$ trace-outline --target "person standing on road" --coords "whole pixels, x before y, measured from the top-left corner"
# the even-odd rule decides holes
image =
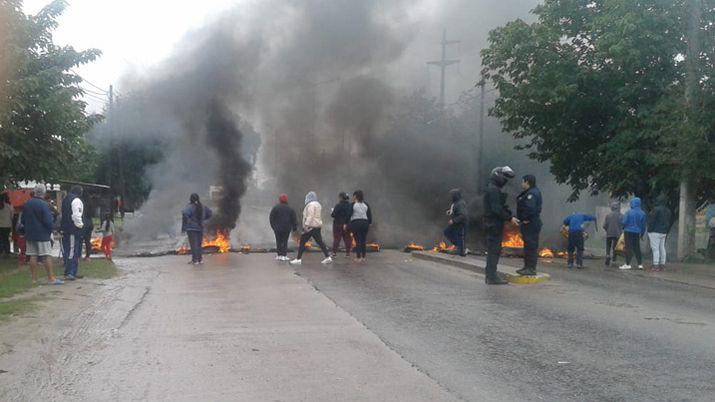
[[[303,211],[302,232],[299,242],[299,249],[297,258],[288,262],[292,265],[302,265],[302,256],[305,251],[307,241],[312,237],[320,247],[325,257],[321,264],[328,264],[333,262],[323,241],[321,232],[322,226],[322,207],[318,200],[316,193],[312,190],[306,194],[305,201],[305,206]]]
[[[364,201],[364,194],[362,190],[358,190],[353,193],[353,201],[351,211],[352,211],[350,219],[350,230],[356,238],[356,261],[365,261],[367,248],[366,245],[369,228],[372,223],[372,212],[370,206]]]
[[[82,187],[76,185],[71,187],[69,192],[62,202],[61,209],[61,218],[60,229],[62,233],[62,239],[63,256],[65,269],[64,273],[65,279],[72,281],[83,277],[78,275],[79,261],[81,254],[84,223],[83,218],[84,205],[81,198],[83,191]]]
[[[624,229],[625,250],[626,256],[626,263],[618,268],[622,270],[627,270],[631,269],[631,260],[635,254],[638,265],[637,269],[643,270],[641,249],[640,248],[640,239],[645,235],[646,229],[646,214],[641,208],[641,199],[635,196],[630,203],[630,209],[623,217],[622,222]]]
[[[447,212],[448,217],[449,215],[448,227],[444,229],[443,234],[451,243],[457,247],[458,253],[460,256],[467,257],[466,246],[466,235],[468,227],[468,216],[467,205],[462,196],[460,189],[453,189],[449,191],[452,201],[450,208]]]
[[[212,210],[201,203],[198,194],[192,193],[190,196],[190,203],[182,212],[182,232],[186,232],[189,242],[192,258],[190,264],[196,265],[203,264],[202,255],[202,247],[204,227],[204,222],[212,217]]]
[[[611,262],[616,262],[616,248],[619,239],[623,231],[623,225],[622,223],[623,215],[620,210],[620,202],[612,202],[610,206],[611,212],[606,216],[603,227],[606,233],[606,256],[605,265],[610,266]]]
[[[5,193],[0,194],[0,254],[11,255],[10,242],[10,234],[12,230],[14,209],[6,192]]]
[[[102,232],[101,249],[107,260],[112,261],[112,248],[113,238],[115,231],[112,213],[106,213],[100,227]]]
[[[33,193],[33,197],[24,204],[21,216],[21,223],[24,229],[24,234],[26,241],[26,253],[30,258],[30,269],[33,283],[37,283],[37,267],[38,261],[42,261],[45,267],[49,284],[58,285],[64,282],[55,277],[53,270],[51,254],[52,254],[52,240],[53,218],[49,207],[44,198],[46,191],[46,187],[42,184],[37,184]]]
[[[710,258],[715,259],[715,203],[710,203],[706,210],[706,227],[709,228],[709,238],[707,248],[707,254]]]
[[[542,226],[540,215],[542,207],[542,195],[536,184],[536,179],[534,175],[523,175],[522,186],[523,191],[517,198],[517,218],[520,222],[520,228],[524,245],[524,267],[516,272],[521,275],[536,275],[536,270],[538,259],[539,236]]]
[[[295,211],[288,205],[288,198],[287,194],[280,194],[278,198],[280,202],[272,208],[269,218],[270,225],[275,234],[277,255],[275,260],[284,261],[290,261],[287,256],[288,242],[291,232],[297,231],[297,219]]]
[[[502,248],[501,244],[503,239],[504,225],[509,222],[515,225],[519,224],[518,219],[512,215],[511,211],[506,204],[507,194],[502,191],[508,180],[514,177],[514,172],[509,166],[494,168],[490,175],[489,184],[484,195],[484,225],[486,233],[487,246],[488,252],[487,257],[485,283],[495,285],[504,285],[508,283],[497,275],[497,268]]]
[[[577,269],[583,269],[583,259],[585,235],[584,230],[584,224],[591,221],[596,222],[596,216],[575,212],[563,220],[563,225],[568,228],[568,268],[573,270],[574,258],[574,250],[576,253],[576,263]]]
[[[92,208],[89,203],[87,198],[85,198],[84,202],[83,214],[83,218],[82,216],[84,226],[83,227],[83,242],[85,249],[85,261],[89,261],[91,254],[92,250],[92,246],[91,242],[94,229],[93,222],[93,213]]]
[[[345,243],[346,258],[350,256],[352,241],[352,236],[348,228],[352,214],[352,208],[350,203],[348,194],[345,192],[339,192],[339,202],[334,207],[330,216],[333,218],[333,239],[332,256],[335,257],[337,253],[341,240]]]
[[[661,195],[655,199],[655,206],[648,217],[647,230],[653,257],[653,262],[650,271],[655,272],[663,271],[665,269],[666,257],[666,240],[667,234],[670,228],[672,216],[671,211],[666,207],[667,200],[667,196]]]

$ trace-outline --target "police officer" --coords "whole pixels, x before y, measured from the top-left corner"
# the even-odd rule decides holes
[[[486,275],[485,280],[486,284],[501,285],[508,283],[497,275],[497,267],[502,248],[501,245],[503,237],[504,225],[510,221],[517,226],[519,222],[517,218],[512,216],[512,212],[506,205],[507,194],[501,191],[509,179],[514,177],[514,172],[509,166],[494,168],[490,175],[489,184],[484,195],[484,223],[486,234],[488,255],[487,256]]]
[[[524,243],[524,267],[516,272],[521,275],[536,275],[536,269],[538,257],[539,236],[542,226],[542,222],[540,216],[542,205],[542,196],[540,191],[536,186],[536,180],[534,175],[524,175],[522,185],[523,192],[517,198],[517,217],[520,222],[520,229]]]

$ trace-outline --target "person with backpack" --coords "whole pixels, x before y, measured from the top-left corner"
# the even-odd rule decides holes
[[[340,192],[338,196],[339,200],[332,210],[331,216],[333,219],[333,239],[332,256],[335,257],[337,253],[341,240],[344,242],[345,246],[346,257],[350,256],[352,244],[352,235],[348,228],[352,214],[352,207],[349,201],[349,195],[345,192]]]
[[[623,215],[620,210],[620,202],[614,202],[610,204],[611,212],[606,216],[603,227],[606,233],[606,256],[605,265],[610,266],[611,262],[616,262],[616,248],[620,237],[623,232],[623,225],[622,223]]]
[[[212,210],[201,203],[198,194],[191,193],[189,205],[186,206],[182,212],[182,226],[181,231],[186,232],[188,239],[192,257],[190,264],[196,265],[203,264],[202,255],[202,245],[204,229],[204,222],[208,220],[212,217]]]
[[[299,240],[299,249],[297,257],[289,262],[292,265],[302,265],[302,256],[305,251],[307,241],[313,238],[320,247],[325,257],[321,263],[324,264],[331,264],[333,261],[329,254],[326,246],[322,238],[321,230],[322,228],[322,207],[318,200],[317,194],[312,190],[305,195],[305,206],[303,212],[302,229],[302,233]]]
[[[467,206],[461,194],[461,190],[456,188],[449,191],[452,202],[450,208],[447,212],[449,219],[447,228],[444,229],[443,234],[451,243],[457,247],[458,254],[463,257],[467,257],[466,246],[466,237],[468,221],[468,215]]]
[[[635,255],[638,265],[636,269],[643,270],[641,249],[640,248],[640,241],[646,232],[646,214],[641,208],[641,199],[635,196],[630,203],[630,210],[626,212],[622,220],[624,231],[625,248],[626,258],[626,263],[618,268],[622,270],[631,270],[631,260]]]
[[[290,261],[287,256],[288,242],[291,231],[297,231],[297,220],[295,211],[288,204],[288,194],[280,194],[278,198],[279,203],[272,208],[269,217],[269,222],[271,227],[274,232],[276,241],[276,249],[277,253],[276,260],[283,261]]]
[[[659,272],[665,270],[666,256],[666,249],[665,247],[667,234],[669,231],[672,220],[672,212],[666,207],[667,200],[667,196],[661,195],[655,199],[655,206],[649,215],[647,225],[648,236],[652,252],[653,258],[652,266],[650,268],[650,272]]]

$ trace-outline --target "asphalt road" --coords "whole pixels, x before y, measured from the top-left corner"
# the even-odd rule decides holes
[[[706,289],[593,270],[568,272],[551,266],[552,282],[534,285],[485,286],[481,277],[433,263],[413,260],[406,254],[390,251],[369,255],[366,264],[339,259],[333,266],[320,266],[318,254],[308,254],[302,267],[293,269],[265,254],[208,256],[203,267],[186,266],[184,256],[119,260],[124,276],[107,281],[83,282],[51,289],[58,294],[42,310],[0,328],[0,400],[303,400],[308,401],[367,400],[433,401],[452,400],[575,400],[713,400],[715,393],[715,291]]]
[[[481,276],[469,275],[434,263],[413,261],[404,253],[369,254],[369,262],[363,265],[340,262],[328,270],[310,263],[299,272],[337,304],[361,321],[392,348],[458,397],[468,400],[592,400],[715,400],[715,291],[701,288],[624,275],[619,272],[596,269],[568,272],[560,267],[545,267],[553,276],[549,283],[534,285],[485,286]]]

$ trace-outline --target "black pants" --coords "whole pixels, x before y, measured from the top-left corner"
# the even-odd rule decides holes
[[[325,257],[329,256],[327,248],[323,241],[321,232],[321,228],[314,228],[309,231],[302,234],[300,240],[300,245],[297,257],[300,260],[306,248],[306,242],[312,238],[313,238],[320,247]]]
[[[497,276],[497,268],[501,253],[504,227],[503,222],[494,226],[487,227],[487,235],[486,239],[488,252],[486,262],[485,274],[487,279],[495,279]]]
[[[202,262],[202,248],[203,232],[199,231],[187,231],[192,258],[192,262]]]
[[[573,267],[574,259],[574,249],[576,253],[576,265],[582,268],[583,264],[584,242],[584,236],[582,231],[578,231],[576,232],[569,232],[568,243],[568,265]]]
[[[451,225],[446,228],[443,232],[444,236],[454,245],[457,247],[458,253],[462,256],[466,255],[466,235],[467,229],[466,225]]]
[[[707,249],[709,258],[715,258],[715,228],[711,228],[709,232],[709,239]]]
[[[92,250],[91,240],[93,229],[94,228],[86,228],[86,229],[83,234],[83,242],[85,249],[85,258],[90,258],[90,257]]]
[[[277,254],[279,256],[287,256],[288,241],[290,236],[290,232],[283,232],[275,231],[274,234],[275,234]]]
[[[366,258],[366,244],[367,236],[369,229],[369,225],[368,220],[364,219],[359,219],[351,221],[350,225],[350,229],[356,241],[356,248],[355,250],[357,258]]]
[[[536,270],[538,259],[539,237],[542,226],[541,219],[531,220],[528,224],[522,224],[520,227],[521,232],[524,243],[524,268]]]
[[[642,265],[642,255],[640,247],[640,236],[638,233],[624,232],[625,247],[626,257],[626,264],[630,265],[632,259],[635,254],[638,265]]]
[[[606,254],[607,258],[610,258],[614,263],[616,260],[616,246],[618,242],[619,237],[607,237],[606,240]]]
[[[11,253],[10,246],[10,242],[9,237],[11,232],[11,228],[7,227],[9,228],[0,228],[0,254],[9,254]]]
[[[344,242],[345,246],[346,255],[350,256],[349,255],[351,250],[352,244],[352,236],[349,230],[345,228],[340,224],[333,223],[333,246],[332,250],[333,254],[337,254],[340,243],[342,241]]]

